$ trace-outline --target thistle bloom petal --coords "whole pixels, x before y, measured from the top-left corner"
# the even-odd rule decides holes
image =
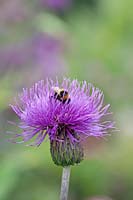
[[[57,79],[55,82],[52,80],[47,80],[46,83],[44,81],[40,81],[33,86],[32,88],[28,89],[23,89],[22,95],[19,95],[19,103],[16,103],[16,105],[11,105],[12,108],[18,116],[20,120],[19,126],[22,130],[22,134],[17,134],[15,138],[22,137],[24,142],[30,141],[35,136],[34,145],[38,146],[42,143],[48,134],[51,146],[51,153],[54,157],[55,160],[60,148],[61,150],[60,154],[67,147],[69,153],[67,152],[64,159],[64,154],[60,155],[60,159],[63,159],[63,165],[67,165],[77,163],[83,159],[78,159],[74,153],[71,154],[71,149],[75,148],[77,153],[78,151],[83,158],[83,154],[79,146],[77,147],[81,140],[87,137],[92,136],[97,137],[101,137],[105,136],[108,132],[108,130],[114,128],[113,122],[109,121],[105,121],[105,117],[109,114],[109,105],[103,106],[104,94],[97,88],[95,88],[92,84],[88,84],[85,80],[81,84],[76,80],[71,81],[68,79],[64,79],[60,84]],[[70,102],[67,98],[65,103],[56,98],[54,88],[61,88],[68,93]],[[66,156],[70,155],[70,163],[66,157]],[[58,147],[55,152],[54,146]],[[73,157],[77,160],[72,161]],[[60,164],[60,162],[57,163]]]

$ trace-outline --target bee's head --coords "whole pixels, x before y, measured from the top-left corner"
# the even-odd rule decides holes
[[[52,87],[52,88],[55,93],[59,94],[60,90],[60,88],[58,87]]]

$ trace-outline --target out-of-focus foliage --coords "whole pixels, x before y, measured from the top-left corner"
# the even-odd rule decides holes
[[[89,200],[97,197],[103,199],[103,196],[109,197],[114,200],[133,200],[133,161],[132,157],[133,153],[133,137],[132,133],[133,129],[132,121],[133,111],[133,94],[132,90],[133,80],[133,58],[132,54],[133,50],[133,16],[132,12],[133,4],[132,0],[111,0],[85,0],[81,1],[77,0],[46,0],[31,1],[21,0],[1,0],[0,5],[0,109],[0,200],[40,200],[44,199],[49,200],[58,199],[59,195],[61,174],[61,168],[54,165],[50,157],[48,141],[43,143],[39,148],[30,147],[12,144],[6,141],[13,135],[7,136],[6,131],[20,131],[14,126],[8,124],[7,120],[15,121],[15,116],[8,105],[13,102],[17,93],[21,91],[23,87],[29,87],[34,81],[58,76],[61,78],[66,75],[81,80],[85,79],[104,91],[106,101],[110,103],[114,114],[114,118],[117,127],[120,131],[116,133],[106,141],[98,140],[98,142],[89,140],[85,142],[85,160],[78,166],[72,167],[72,171],[70,185],[70,199],[75,200]]]

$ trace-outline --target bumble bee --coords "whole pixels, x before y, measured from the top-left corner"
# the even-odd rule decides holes
[[[70,97],[68,91],[65,90],[65,89],[57,87],[53,87],[53,89],[55,93],[54,94],[54,98],[62,102],[63,103],[67,102],[68,104],[70,101]]]

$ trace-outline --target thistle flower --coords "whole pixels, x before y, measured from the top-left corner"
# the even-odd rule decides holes
[[[32,88],[28,89],[23,89],[23,93],[19,97],[20,102],[15,105],[11,105],[12,108],[18,116],[20,120],[20,124],[18,125],[22,130],[22,134],[16,134],[15,139],[21,137],[23,138],[22,142],[26,142],[30,140],[35,137],[35,139],[32,145],[39,146],[45,139],[48,134],[50,142],[50,149],[53,160],[55,164],[64,166],[73,165],[80,162],[83,158],[83,149],[81,143],[81,141],[87,137],[92,136],[97,137],[101,137],[105,136],[108,132],[108,130],[113,128],[113,123],[110,121],[105,121],[104,119],[108,114],[109,105],[103,106],[104,97],[102,92],[91,84],[89,84],[84,80],[81,84],[76,80],[71,81],[68,79],[64,79],[60,84],[57,79],[55,82],[52,80],[47,80],[45,84],[43,80],[35,84]]]

